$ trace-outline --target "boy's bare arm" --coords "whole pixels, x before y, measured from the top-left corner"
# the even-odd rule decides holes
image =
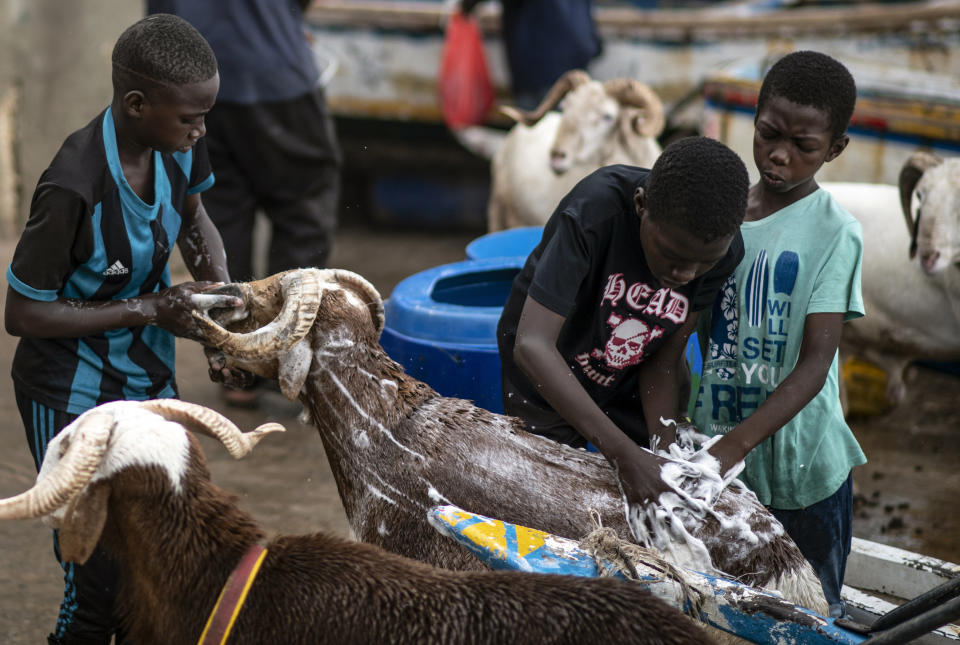
[[[694,313],[675,333],[668,337],[663,346],[655,353],[644,361],[640,368],[638,380],[646,425],[652,442],[655,435],[659,438],[658,448],[663,449],[676,440],[676,430],[674,426],[664,426],[659,419],[675,420],[682,408],[679,399],[681,370],[685,369],[683,359],[687,343],[696,326],[699,313]]]
[[[557,340],[565,319],[529,297],[525,301],[518,325],[514,354],[517,364],[537,388],[543,398],[572,426],[604,455],[617,471],[628,502],[638,503],[657,498],[666,488],[659,476],[660,459],[641,449],[615,425],[583,388],[557,349]]]
[[[758,444],[775,433],[787,423],[817,395],[824,385],[831,365],[838,349],[844,316],[842,313],[819,313],[806,315],[803,337],[796,366],[770,396],[748,417],[710,448],[709,452],[721,461],[721,473],[727,470],[746,456]]]
[[[5,325],[8,333],[15,336],[38,338],[73,338],[102,333],[109,330],[153,324],[180,336],[200,338],[195,322],[190,313],[191,309],[190,296],[219,285],[213,282],[192,282],[179,285],[158,292],[122,300],[88,301],[62,298],[52,301],[40,301],[27,298],[8,286],[5,310]],[[231,296],[223,296],[222,307],[241,306],[243,301]]]
[[[225,252],[220,234],[206,213],[199,194],[186,196],[181,228],[177,243],[187,267],[194,279],[221,282],[230,282]]]

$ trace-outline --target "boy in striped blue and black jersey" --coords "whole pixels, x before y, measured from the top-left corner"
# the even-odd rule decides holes
[[[194,336],[196,329],[190,313],[190,295],[229,280],[221,238],[202,208],[200,195],[214,180],[203,142],[204,116],[216,99],[219,83],[216,57],[202,36],[186,22],[171,15],[154,15],[137,22],[119,37],[112,55],[114,95],[111,104],[84,127],[68,137],[37,184],[27,223],[7,272],[6,331],[21,338],[13,362],[12,374],[17,401],[37,467],[41,464],[47,443],[61,428],[85,410],[111,400],[177,397],[174,375],[174,335]],[[112,613],[114,589],[111,566],[98,548],[85,564],[64,563],[66,587],[58,623],[49,643],[108,643],[117,629]],[[167,263],[175,242],[196,282],[171,286]],[[223,304],[239,305],[236,298]]]

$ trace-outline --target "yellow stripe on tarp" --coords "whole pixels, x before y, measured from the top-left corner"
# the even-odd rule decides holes
[[[506,558],[512,545],[508,545],[506,524],[502,521],[496,520],[475,523],[463,529],[461,534],[475,544],[487,550],[493,555],[500,558]],[[516,535],[516,557],[525,557],[545,544],[545,533],[539,530],[517,525],[512,525]]]
[[[492,555],[501,558],[505,558],[507,553],[506,544],[505,527],[502,521],[497,520],[490,522],[478,522],[467,527],[462,530],[462,534],[473,543],[490,551]]]
[[[545,532],[520,525],[516,525],[517,547],[517,552],[520,557],[525,557],[530,553],[545,545]]]

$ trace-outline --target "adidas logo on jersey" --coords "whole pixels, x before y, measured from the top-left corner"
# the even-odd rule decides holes
[[[125,275],[129,273],[129,269],[122,264],[120,260],[117,260],[109,267],[103,272],[103,276],[112,276]]]

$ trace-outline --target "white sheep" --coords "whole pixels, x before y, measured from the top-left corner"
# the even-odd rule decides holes
[[[365,279],[348,271],[303,269],[256,282],[227,285],[219,290],[239,296],[245,302],[241,320],[224,321],[220,310],[196,315],[207,342],[222,351],[229,364],[278,380],[286,397],[301,399],[311,422],[318,428],[354,537],[403,555],[451,569],[480,569],[478,560],[435,532],[426,519],[435,504],[450,503],[480,514],[577,540],[591,531],[590,509],[597,510],[604,526],[614,528],[622,539],[633,540],[615,472],[600,454],[577,450],[524,431],[520,419],[495,414],[461,399],[445,397],[407,374],[377,343],[384,321],[381,297]],[[725,488],[710,513],[684,516],[684,529],[704,543],[715,568],[749,585],[778,590],[790,601],[823,614],[828,610],[815,573],[773,516],[742,485]]]
[[[883,368],[888,376],[887,396],[894,405],[905,397],[904,371],[910,362],[918,360],[960,361],[960,159],[943,159],[929,153],[917,152],[906,161],[900,175],[899,186],[858,183],[824,183],[822,187],[859,220],[863,230],[862,292],[866,316],[844,325],[841,347],[842,353],[859,355]]]
[[[592,79],[583,70],[571,70],[558,80],[533,112],[525,112],[507,107],[501,110],[517,122],[494,153],[491,164],[491,192],[488,205],[488,231],[494,231],[509,228],[544,224],[560,200],[581,179],[601,166],[621,163],[650,168],[662,151],[656,139],[664,128],[664,111],[661,101],[649,87],[633,79],[615,79],[603,83]],[[563,113],[551,111],[559,102]]]
[[[107,403],[82,415],[51,440],[35,487],[15,497],[0,500],[0,519],[47,518],[59,531],[64,559],[84,563],[98,541],[118,564],[117,612],[132,641],[142,645],[197,642],[201,633],[232,645],[354,643],[578,643],[595,642],[694,645],[711,641],[700,628],[675,609],[633,583],[608,579],[511,572],[456,572],[439,569],[364,545],[323,534],[267,537],[251,516],[238,508],[233,497],[213,485],[199,443],[183,426],[220,438],[235,457],[240,458],[266,434],[283,428],[270,423],[246,435],[213,410],[176,400]],[[230,627],[226,627],[232,612],[206,623],[223,587],[241,560],[262,555],[262,562]]]

